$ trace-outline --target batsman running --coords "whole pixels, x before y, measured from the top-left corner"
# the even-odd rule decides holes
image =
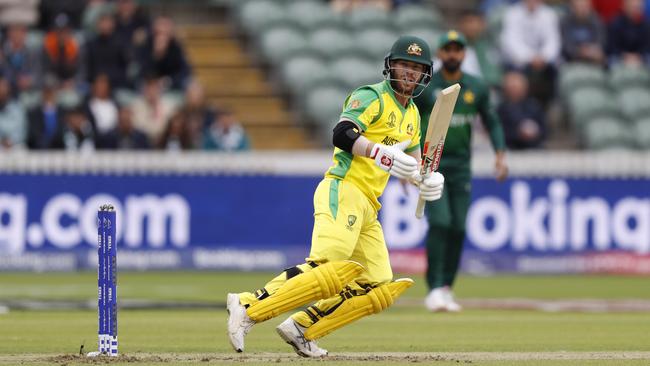
[[[432,63],[429,46],[422,39],[412,36],[402,36],[394,43],[384,62],[384,82],[357,88],[345,100],[339,120],[333,130],[333,164],[317,187],[314,196],[314,224],[310,254],[304,263],[287,269],[258,290],[252,292],[232,293],[227,296],[229,342],[238,353],[244,351],[244,338],[254,325],[299,307],[310,305],[305,310],[296,312],[279,325],[276,329],[281,338],[293,347],[298,354],[305,357],[321,357],[327,355],[327,351],[316,344],[316,340],[362,317],[380,312],[390,306],[414,281],[407,278],[394,280],[382,228],[378,220],[379,198],[385,188],[390,176],[415,183],[419,188],[419,197],[429,202],[441,198],[444,179],[440,173],[431,173],[424,177],[419,175],[420,145],[420,115],[412,99],[414,91],[418,86],[424,88],[430,80]]]

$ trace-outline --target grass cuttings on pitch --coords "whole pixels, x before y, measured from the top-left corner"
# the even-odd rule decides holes
[[[406,292],[406,302],[379,315],[366,318],[323,339],[319,344],[330,351],[331,357],[318,363],[339,365],[420,363],[444,366],[464,364],[479,365],[650,365],[650,344],[648,338],[650,315],[646,312],[563,312],[557,313],[520,310],[490,310],[470,309],[460,314],[430,314],[420,307],[418,299],[424,294],[423,280],[416,279],[418,285]],[[96,349],[97,316],[94,310],[23,311],[14,309],[0,316],[0,364],[50,365],[119,364],[131,365],[188,364],[267,364],[271,363],[314,364],[293,355],[289,346],[283,343],[273,329],[283,318],[274,319],[255,327],[247,339],[246,352],[240,355],[231,352],[225,333],[225,309],[143,310],[120,310],[118,323],[121,357],[115,360],[90,360],[77,356],[81,343],[85,352]],[[460,298],[507,298],[554,299],[558,298],[649,299],[648,278],[632,277],[563,277],[502,277],[484,278],[462,277],[457,285]],[[120,273],[118,291],[121,300],[144,300],[217,303],[222,302],[226,291],[256,288],[268,275],[253,274],[169,273]],[[93,301],[96,292],[96,275],[91,273],[77,274],[4,274],[0,275],[0,303],[22,299]]]

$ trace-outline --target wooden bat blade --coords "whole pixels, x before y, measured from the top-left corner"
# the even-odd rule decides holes
[[[451,120],[461,86],[457,83],[444,89],[437,94],[437,98],[428,121],[427,133],[425,138],[421,168],[420,173],[423,178],[429,173],[438,169],[444,146],[444,143]],[[416,211],[416,217],[421,218],[424,213],[425,200],[419,199]]]

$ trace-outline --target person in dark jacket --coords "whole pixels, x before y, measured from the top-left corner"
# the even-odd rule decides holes
[[[498,107],[497,112],[502,122],[506,144],[511,149],[524,149],[541,147],[546,134],[546,130],[544,114],[542,107],[535,99],[529,97],[528,92],[528,82],[525,76],[518,72],[513,71],[506,74],[503,85],[504,99]]]

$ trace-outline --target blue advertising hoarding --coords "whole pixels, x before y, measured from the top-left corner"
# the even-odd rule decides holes
[[[109,175],[28,173],[24,174],[0,174],[0,270],[71,270],[96,267],[96,209],[106,202],[116,206],[119,266],[129,269],[174,269],[277,270],[302,261],[308,253],[312,226],[312,195],[320,176],[251,175],[113,174]],[[488,178],[476,178],[473,182],[473,198],[467,221],[468,232],[462,269],[475,273],[510,272],[544,273],[592,272],[650,273],[650,181],[646,179],[564,178],[518,177],[499,184]],[[420,272],[425,268],[423,242],[427,223],[414,217],[417,194],[413,187],[407,194],[398,182],[391,181],[382,199],[383,208],[380,217],[396,271]]]

